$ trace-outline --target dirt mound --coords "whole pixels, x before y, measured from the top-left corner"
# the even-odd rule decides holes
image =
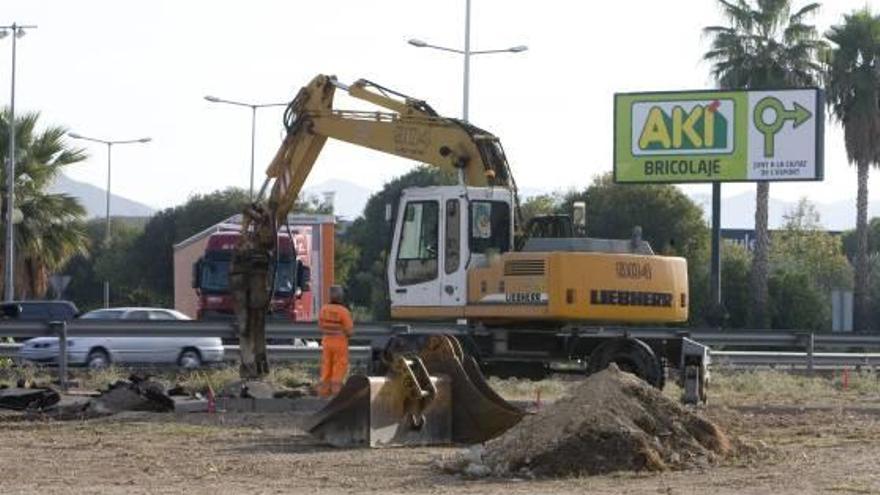
[[[493,473],[497,475],[525,474],[535,476],[555,476],[590,475],[622,470],[666,470],[710,463],[731,451],[731,444],[727,436],[713,423],[686,409],[640,379],[611,365],[608,369],[590,376],[572,389],[570,396],[557,401],[535,415],[530,416],[500,437],[487,443],[477,462],[472,451],[464,472],[475,475]]]

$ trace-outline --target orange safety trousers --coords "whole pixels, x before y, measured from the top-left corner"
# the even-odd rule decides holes
[[[348,338],[343,335],[325,335],[322,340],[321,384],[318,391],[320,396],[327,397],[337,394],[340,390],[344,379],[348,371],[349,362],[348,345]]]

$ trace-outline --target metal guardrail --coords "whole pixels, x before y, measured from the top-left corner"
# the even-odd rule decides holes
[[[814,368],[836,369],[847,368],[857,368],[880,369],[880,353],[814,353],[811,357],[808,353],[802,352],[743,351],[711,351],[713,365],[737,367],[775,367],[810,368],[810,359]]]
[[[815,348],[871,348],[880,349],[880,334],[845,334],[813,333],[805,331],[719,330],[667,327],[570,327],[561,333],[600,337],[631,336],[637,338],[671,338],[687,337],[711,347],[769,347],[784,348],[788,347],[805,348],[812,339]],[[228,321],[126,321],[72,320],[66,324],[67,336],[175,336],[237,338],[235,323]],[[358,323],[356,327],[356,338],[366,340],[376,338],[388,337],[397,332],[416,331],[464,333],[471,331],[468,327],[451,324],[420,323],[413,325],[398,323]],[[13,320],[0,321],[0,337],[29,337],[58,335],[50,323]],[[266,327],[267,338],[321,338],[320,329],[313,323],[269,322]]]
[[[751,365],[798,364],[811,369],[815,366],[841,366],[876,365],[879,354],[866,354],[867,350],[880,350],[880,335],[850,334],[830,334],[795,331],[727,331],[665,327],[570,327],[559,333],[589,337],[618,337],[629,336],[635,338],[668,339],[687,337],[716,350],[711,353],[715,359],[743,366]],[[237,338],[236,325],[230,321],[123,321],[75,320],[68,322],[34,322],[15,320],[0,321],[0,337],[14,337],[61,336],[63,346],[67,338],[79,336],[106,337],[136,336],[141,337],[206,337]],[[373,345],[396,334],[410,331],[456,333],[466,333],[474,330],[452,324],[440,324],[420,323],[414,326],[392,323],[358,323],[354,341],[370,341]],[[321,336],[320,329],[313,323],[268,322],[266,329],[267,338],[284,339],[315,339]],[[311,360],[317,358],[314,348],[283,346],[269,346],[270,357],[277,360]],[[18,348],[10,345],[0,345],[0,356],[12,356]],[[840,349],[859,350],[854,353],[816,353],[817,349]],[[775,351],[732,351],[728,348],[773,348]],[[789,351],[795,350],[804,352],[779,352],[780,348]],[[65,368],[66,364],[63,359],[60,367]],[[230,348],[230,353],[238,352]]]
[[[321,347],[308,347],[284,345],[268,345],[267,350],[269,360],[273,362],[318,362],[322,351]],[[372,349],[368,346],[349,346],[349,361],[352,363],[369,363],[372,359]],[[224,361],[237,361],[239,358],[239,346],[224,346]]]

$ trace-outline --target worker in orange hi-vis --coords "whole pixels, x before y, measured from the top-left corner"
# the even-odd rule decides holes
[[[350,313],[344,304],[344,293],[342,287],[333,285],[330,289],[330,303],[323,306],[319,314],[319,326],[322,332],[322,347],[321,380],[318,392],[321,397],[329,397],[339,392],[348,369],[349,362],[348,349],[348,342],[353,332],[353,321]]]

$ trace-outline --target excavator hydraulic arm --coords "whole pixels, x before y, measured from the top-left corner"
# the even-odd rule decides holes
[[[266,172],[267,177],[255,202],[244,211],[241,228],[242,240],[233,256],[230,278],[241,350],[241,377],[246,380],[262,378],[268,371],[265,348],[265,319],[269,304],[276,234],[283,225],[327,139],[332,138],[428,164],[456,173],[464,184],[474,186],[491,185],[516,189],[500,141],[491,134],[457,119],[441,117],[426,103],[362,79],[349,86],[339,83],[334,76],[319,75],[299,91],[286,110],[284,123],[287,133]],[[333,109],[333,101],[337,88],[346,91],[350,96],[382,107],[384,111],[354,111]]]

